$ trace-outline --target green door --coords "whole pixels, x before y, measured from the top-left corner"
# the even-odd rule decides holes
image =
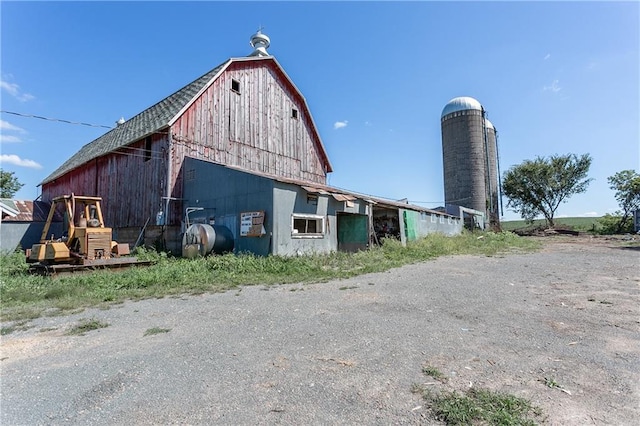
[[[354,214],[338,213],[337,218],[338,244],[338,251],[354,252],[367,249],[369,232],[368,225],[368,215]]]

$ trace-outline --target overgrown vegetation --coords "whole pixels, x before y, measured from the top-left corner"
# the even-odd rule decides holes
[[[171,329],[156,327],[155,327],[147,329],[144,333],[143,336],[148,336],[158,334],[167,333],[172,330]]]
[[[640,209],[640,175],[634,170],[623,170],[607,178],[611,189],[616,191],[615,196],[621,210],[617,211],[614,217],[619,218],[615,232],[622,233],[626,229],[633,230],[633,211]]]
[[[513,425],[532,426],[537,424],[535,419],[541,415],[541,410],[534,406],[527,400],[513,395],[480,388],[471,388],[463,393],[453,391],[433,392],[423,389],[422,393],[423,397],[428,403],[433,413],[438,420],[443,421],[448,425]]]
[[[67,333],[69,335],[84,335],[85,333],[90,331],[108,327],[109,325],[108,323],[102,322],[96,319],[92,318],[93,319],[85,319],[81,320],[78,324],[70,329]]]
[[[536,425],[535,419],[541,416],[542,412],[539,408],[535,407],[527,400],[513,395],[481,388],[470,388],[461,393],[457,391],[441,390],[426,387],[415,383],[411,388],[411,392],[421,394],[435,418],[449,425]],[[447,377],[436,367],[428,365],[422,368],[423,374],[438,380],[443,384],[447,384]]]
[[[269,256],[260,257],[249,254],[214,256],[193,259],[171,258],[164,254],[151,251],[141,251],[135,254],[141,259],[154,260],[155,265],[121,270],[106,270],[54,278],[29,275],[23,253],[13,253],[0,256],[2,320],[18,320],[48,315],[56,315],[87,306],[107,306],[111,303],[176,294],[225,291],[243,285],[323,282],[333,279],[348,278],[360,274],[384,271],[388,269],[437,257],[442,255],[465,254],[493,255],[514,250],[532,250],[536,248],[536,243],[509,233],[466,233],[459,236],[451,237],[435,234],[421,240],[409,243],[405,248],[396,240],[386,240],[382,246],[353,254],[339,252],[323,255],[292,257]]]
[[[423,373],[426,375],[438,380],[444,381],[446,378],[442,372],[436,367],[430,366],[424,366],[423,369]]]
[[[598,223],[597,225],[596,232],[603,235],[621,234],[628,233],[632,233],[634,225],[632,221],[624,221],[622,215],[617,215],[605,214],[604,216],[598,219]]]

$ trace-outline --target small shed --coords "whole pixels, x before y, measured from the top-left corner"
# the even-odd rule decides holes
[[[0,225],[0,250],[5,251],[13,251],[17,249],[24,249],[32,247],[33,244],[39,242],[50,208],[50,203],[45,202],[38,200],[34,201],[5,199],[0,199],[0,207],[2,211],[2,219]],[[62,232],[62,216],[57,211],[53,218],[51,232],[55,235],[60,235]]]
[[[250,252],[260,255],[270,254],[287,256],[338,251],[352,252],[365,249],[374,244],[380,244],[383,238],[395,238],[405,243],[435,232],[451,235],[459,234],[463,228],[462,218],[401,202],[383,199],[320,184],[312,184],[299,180],[251,172],[232,166],[221,165],[193,158],[186,158],[184,163],[186,178],[184,185],[184,204],[191,212],[189,221],[226,226],[232,231],[236,252]]]

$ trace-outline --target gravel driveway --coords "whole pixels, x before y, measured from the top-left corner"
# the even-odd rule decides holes
[[[544,409],[547,424],[568,425],[607,424],[637,424],[640,414],[640,252],[606,240],[552,238],[541,252],[491,257],[459,256],[442,258],[381,273],[319,284],[246,287],[223,293],[128,302],[105,310],[93,309],[69,316],[33,319],[32,328],[2,336],[0,425],[77,424],[113,425],[150,424],[297,425],[316,424],[382,425],[397,424],[437,424],[420,396],[411,392],[413,383],[459,391],[475,385],[523,396]],[[110,326],[75,337],[64,334],[82,319],[98,319]],[[426,364],[437,368],[450,378],[445,384],[436,384],[421,372]],[[144,336],[152,327],[170,331]]]

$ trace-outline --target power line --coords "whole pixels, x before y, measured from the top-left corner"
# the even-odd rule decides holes
[[[28,118],[34,118],[49,121],[59,122],[67,124],[80,125],[92,127],[105,128],[110,129],[115,128],[112,126],[100,125],[81,122],[75,122],[67,120],[54,118],[45,117],[36,115],[19,113],[15,112],[2,110],[0,113],[4,113]]]

